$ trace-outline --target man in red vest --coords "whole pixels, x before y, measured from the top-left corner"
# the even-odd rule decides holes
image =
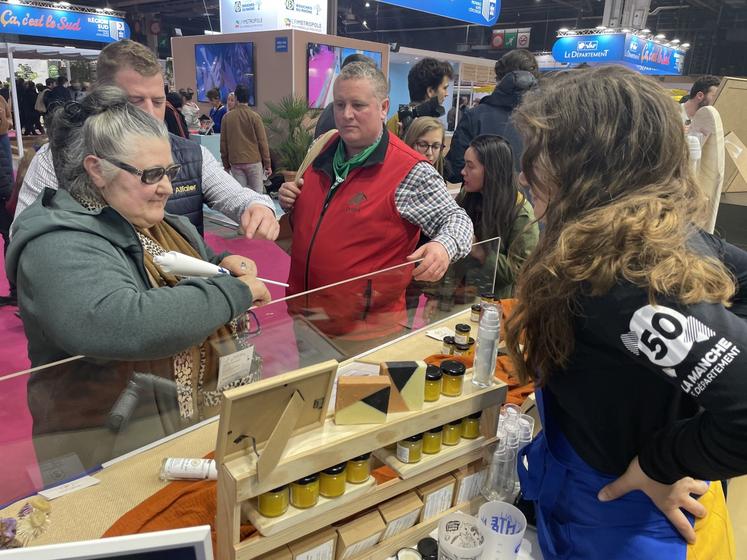
[[[406,321],[404,291],[411,278],[426,281],[438,281],[451,263],[467,254],[472,240],[473,226],[468,216],[452,199],[441,176],[425,159],[384,128],[384,123],[389,107],[387,80],[380,70],[367,64],[353,63],[344,67],[334,84],[334,114],[338,133],[329,139],[297,185],[285,182],[280,191],[281,204],[289,211],[293,232],[288,296],[365,275],[370,276],[288,301],[290,310],[316,314],[316,326],[329,336],[350,340],[372,340],[390,335],[401,329],[399,322]],[[418,259],[418,264],[378,274],[371,273]],[[416,250],[421,231],[432,240]]]

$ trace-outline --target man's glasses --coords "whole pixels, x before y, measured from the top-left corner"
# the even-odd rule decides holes
[[[172,164],[167,167],[159,166],[152,167],[142,170],[120,161],[112,159],[104,159],[113,165],[121,169],[139,177],[144,184],[152,185],[158,183],[166,175],[171,182],[175,179],[181,169],[182,164]]]
[[[422,141],[418,141],[414,143],[420,153],[426,153],[429,149],[436,153],[440,152],[445,148],[444,144],[438,143],[429,144],[429,143]]]

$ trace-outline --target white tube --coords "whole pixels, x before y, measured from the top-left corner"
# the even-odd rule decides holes
[[[170,251],[163,255],[154,257],[154,262],[162,268],[165,272],[180,276],[207,277],[215,276],[221,274],[229,274],[228,270],[208,262],[174,251]]]

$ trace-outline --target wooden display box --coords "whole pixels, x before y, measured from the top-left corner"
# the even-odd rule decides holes
[[[218,448],[224,450],[219,464],[217,525],[218,529],[218,560],[247,560],[259,557],[297,539],[415,488],[481,458],[483,447],[464,447],[460,453],[435,462],[418,474],[389,481],[362,492],[359,499],[337,504],[331,509],[287,525],[270,536],[254,535],[242,542],[238,541],[241,512],[244,503],[262,493],[355,457],[395,443],[408,436],[482,411],[481,428],[485,443],[495,436],[497,425],[497,409],[505,400],[507,385],[500,383],[484,389],[472,385],[470,371],[464,380],[464,394],[458,397],[443,397],[433,403],[425,403],[423,410],[389,414],[386,424],[337,426],[330,417],[319,423],[315,417],[316,407],[309,409],[305,394],[314,374],[319,376],[318,385],[329,381],[330,362],[282,376],[242,388],[239,395],[245,402],[262,403],[262,410],[272,403],[278,423],[272,432],[265,427],[266,440],[256,445],[247,445],[245,439],[238,438],[231,426],[240,425],[243,430],[251,429],[251,423],[238,424],[229,416],[240,415],[255,417],[262,412],[243,410],[233,402],[228,417],[221,413]],[[261,394],[269,388],[282,397],[270,400]],[[294,390],[298,378],[307,385],[306,390]],[[323,404],[325,412],[329,397],[329,391]]]

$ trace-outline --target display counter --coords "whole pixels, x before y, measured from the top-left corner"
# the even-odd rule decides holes
[[[0,378],[4,407],[11,421],[0,432],[0,450],[11,460],[2,490],[4,504],[0,516],[15,516],[21,506],[37,491],[72,481],[71,486],[92,484],[52,500],[51,525],[27,546],[100,538],[120,517],[167,486],[158,477],[161,461],[167,457],[202,457],[216,449],[222,391],[240,390],[325,362],[349,364],[358,360],[377,364],[382,361],[419,360],[442,352],[442,341],[427,337],[424,331],[469,321],[469,309],[492,284],[491,264],[455,262],[442,283],[426,285],[411,283],[412,263],[285,299],[275,289],[273,302],[239,317],[233,333],[210,341],[219,363],[213,377],[193,376],[186,393],[173,372],[176,357],[132,362],[93,360],[80,356]],[[422,463],[415,474],[405,473],[352,499],[337,503],[300,525],[293,521],[239,543],[232,532],[220,530],[220,557],[256,558],[344,517],[410,491],[429,480],[475,462],[495,437],[490,414],[485,414],[483,437]],[[350,455],[380,450],[417,431],[422,431],[484,409],[494,409],[505,398],[506,387],[500,384],[475,395],[468,380],[464,394],[450,402],[427,403],[419,412],[389,414],[387,424],[358,427],[336,428],[316,441],[318,448],[332,446],[323,453],[308,449],[314,467],[322,470]],[[301,476],[302,459],[294,458],[294,441],[309,444],[304,438],[293,440],[278,456],[279,465],[271,477],[258,485],[249,482],[236,498],[236,512],[266,486],[288,482],[277,478]],[[251,468],[232,472],[238,479],[251,472]],[[240,513],[222,527],[234,527]],[[387,304],[378,313],[376,305],[382,298]],[[497,250],[497,242],[482,245]]]
[[[52,503],[52,522],[46,532],[32,543],[38,545],[98,538],[125,513],[168,484],[159,480],[158,475],[162,459],[166,457],[201,457],[215,449],[218,423],[215,418],[140,453],[116,460],[92,475],[100,483],[55,499]],[[492,408],[494,412],[505,397],[507,387],[501,382],[489,389],[476,390],[466,379],[464,396],[448,402],[444,399],[419,413],[392,415],[392,421],[380,425],[339,427],[331,438],[329,430],[335,431],[335,427],[327,425],[326,437],[321,433],[315,440],[312,433],[297,437],[298,441],[287,448],[283,461],[287,464],[300,449],[324,449],[324,453],[317,454],[318,461],[333,463],[348,455],[366,449],[370,451],[395,442],[411,432],[461,417],[484,408]],[[448,458],[435,461],[432,467],[405,479],[399,478],[366,490],[356,500],[283,530],[271,537],[263,537],[258,534],[239,545],[235,556],[227,553],[224,542],[218,544],[219,557],[256,558],[300,537],[415,488],[439,476],[450,472],[482,458],[483,446],[494,440],[487,436],[480,443]],[[422,330],[366,353],[363,358],[368,361],[419,359],[441,352],[441,342],[430,338]],[[436,526],[438,517],[417,525],[379,546],[362,558],[386,556],[402,544],[427,534]],[[428,327],[453,327],[456,323],[468,320],[468,312],[463,312]],[[485,434],[494,433],[495,413],[484,415]],[[0,511],[0,517],[14,516],[22,504],[23,500]],[[265,486],[288,481],[272,478],[256,489],[261,491]],[[219,520],[219,536],[223,532]],[[336,448],[341,457],[333,454]]]

